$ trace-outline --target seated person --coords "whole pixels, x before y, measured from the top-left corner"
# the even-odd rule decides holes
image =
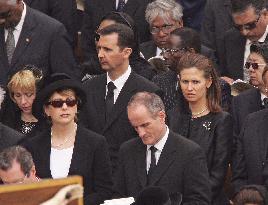
[[[3,150],[0,154],[0,177],[1,181],[5,184],[17,184],[22,183],[39,181],[39,179],[36,175],[36,172],[34,163],[31,154],[24,148],[20,146],[13,146]]]
[[[175,195],[182,194],[182,204],[197,204],[208,205],[211,201],[211,196],[209,180],[205,156],[199,145],[175,133],[168,128],[165,123],[166,114],[164,105],[160,97],[155,94],[147,92],[137,92],[130,100],[127,107],[128,117],[131,124],[135,129],[139,137],[130,140],[121,145],[120,150],[118,168],[116,173],[114,190],[117,196],[131,197],[137,197],[140,191],[145,188],[151,186],[157,186],[161,187],[167,191],[172,200]]]

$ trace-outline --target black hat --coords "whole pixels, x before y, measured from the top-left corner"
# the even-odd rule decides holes
[[[76,94],[81,101],[80,103],[79,101],[79,109],[86,101],[86,94],[83,88],[82,87],[82,83],[78,81],[73,79],[68,75],[64,73],[55,73],[47,77],[45,77],[42,83],[42,87],[39,92],[38,92],[35,100],[33,106],[33,115],[40,120],[41,119],[43,118],[43,107],[46,102],[48,99],[55,91],[63,89],[70,89],[74,90]]]

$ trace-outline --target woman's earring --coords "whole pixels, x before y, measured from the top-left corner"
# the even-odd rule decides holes
[[[266,86],[265,91],[267,94],[268,92],[268,88]]]

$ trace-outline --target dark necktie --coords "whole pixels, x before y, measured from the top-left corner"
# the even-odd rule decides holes
[[[8,33],[6,41],[6,50],[9,64],[11,64],[12,57],[15,49],[15,42],[14,33],[13,35],[14,28],[12,27],[13,28],[8,28]]]
[[[264,108],[268,108],[268,98],[264,98],[263,101]]]
[[[106,97],[105,104],[106,102],[106,122],[111,111],[114,104],[114,89],[116,89],[116,87],[112,81],[110,81],[107,86],[108,87],[108,91]]]
[[[125,0],[119,0],[118,6],[117,9],[118,12],[123,12],[124,6],[126,5]]]
[[[151,183],[151,181],[152,175],[156,167],[156,160],[155,153],[157,150],[158,149],[153,146],[150,147],[151,153],[151,161],[150,166],[147,177],[147,185],[150,185]]]

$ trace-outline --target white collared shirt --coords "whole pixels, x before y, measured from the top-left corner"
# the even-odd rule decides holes
[[[264,98],[267,98],[267,96],[262,93],[261,94],[261,99],[262,105],[264,105],[264,101],[263,103]]]
[[[156,52],[156,56],[163,56],[161,55],[162,53],[162,49],[158,47],[157,46]]]
[[[248,38],[246,41],[244,56],[244,66],[246,62],[250,53],[250,47],[252,43],[252,40],[251,42]],[[244,67],[243,70],[244,68],[244,81],[249,82],[249,71],[248,69]],[[258,41],[259,42],[264,42],[268,33],[268,24],[266,28],[266,29],[263,35]]]
[[[113,81],[111,79],[108,74],[107,72],[107,79],[106,90],[106,94],[107,96],[108,88],[107,86],[110,81],[112,81],[114,84],[116,87],[116,89],[114,91],[114,105],[116,101],[125,83],[129,77],[131,73],[131,68],[129,65],[128,68],[125,73],[115,80]]]
[[[25,6],[24,2],[22,2],[23,4],[23,10],[21,18],[19,22],[15,28],[13,32],[14,37],[15,41],[15,47],[16,47],[18,40],[20,36],[20,32],[21,33],[25,18],[26,14],[26,4]],[[5,29],[5,41],[6,41],[8,33],[8,31],[9,30]]]
[[[158,162],[159,161],[161,153],[162,153],[163,149],[168,137],[169,133],[169,129],[166,125],[166,131],[163,137],[154,145],[147,145],[146,160],[146,169],[148,174],[148,172],[150,167],[151,161],[151,152],[150,147],[153,146],[158,150],[155,152],[156,162],[156,166]]]
[[[116,10],[118,8],[119,0],[116,0]],[[123,1],[126,3],[124,4],[126,4],[128,0]]]

